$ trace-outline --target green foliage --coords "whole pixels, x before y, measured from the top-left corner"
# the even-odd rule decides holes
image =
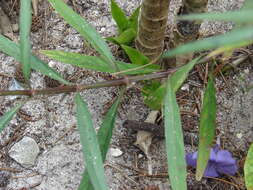
[[[11,120],[16,113],[24,104],[25,103],[21,103],[12,108],[7,112],[0,118],[0,133],[4,128]]]
[[[194,14],[186,15],[178,17],[179,20],[201,20],[220,21],[232,21],[238,24],[251,24],[253,23],[252,16],[252,10],[251,10],[245,9],[247,10],[231,11],[230,11],[222,13],[210,13]]]
[[[70,83],[61,77],[56,71],[51,68],[37,57],[33,55],[31,55],[31,68],[36,70],[43,74],[64,84],[70,84]],[[17,61],[21,61],[20,48],[21,47],[17,44],[11,41],[7,38],[2,35],[0,35],[0,51],[1,51],[9,55],[10,56],[14,57]]]
[[[21,0],[20,13],[20,46],[21,60],[23,73],[24,77],[28,83],[29,79],[31,70],[30,62],[31,52],[31,47],[30,40],[29,36],[31,27],[31,20],[32,20],[31,16],[32,12],[31,7],[31,0]]]
[[[129,18],[127,17],[123,11],[117,4],[114,0],[111,0],[111,12],[112,16],[116,23],[118,28],[119,35],[115,37],[111,37],[107,38],[107,40],[118,45],[120,45],[125,44],[125,45],[129,44],[135,39],[137,34],[138,18],[140,7],[137,8]]]
[[[106,61],[99,57],[82,55],[82,54],[67,52],[51,50],[47,50],[49,51],[40,51],[44,54],[49,57],[61,62],[66,63],[83,68],[89,69],[97,71],[112,73],[115,71]],[[129,64],[122,62],[116,61],[119,71],[126,71],[125,74],[141,74],[150,73],[156,71],[158,69],[155,65],[151,65],[145,68],[138,69],[139,66],[140,68],[140,65],[133,64]],[[128,71],[126,70],[129,70],[130,69],[136,69],[132,71]]]
[[[109,41],[115,44],[119,45],[124,44],[128,44],[134,40],[136,36],[136,32],[133,28],[129,28],[125,30],[118,36],[114,37],[111,37],[105,38]]]
[[[102,159],[104,162],[105,160],[107,151],[108,151],[112,135],[114,127],[115,121],[116,116],[118,107],[120,102],[121,97],[122,97],[123,93],[121,93],[121,95],[114,103],[109,110],[106,115],[98,132],[97,137],[99,146],[101,151]],[[90,182],[89,176],[87,170],[84,173],[78,190],[92,190],[93,188],[92,184]]]
[[[248,152],[245,163],[244,168],[245,182],[247,190],[253,190],[253,144],[251,144],[251,145]]]
[[[77,124],[80,136],[80,140],[82,145],[82,149],[85,160],[87,171],[93,186],[96,190],[109,190],[108,185],[107,187],[104,172],[103,163],[101,154],[98,141],[95,130],[92,123],[91,116],[88,110],[87,103],[84,102],[79,94],[76,94],[75,99],[76,110]]]
[[[133,64],[140,65],[145,65],[149,63],[149,58],[144,55],[141,53],[136,49],[128,46],[122,45],[121,46],[126,53]]]
[[[112,16],[118,27],[118,30],[120,34],[128,28],[129,22],[129,21],[127,17],[123,11],[117,4],[114,0],[111,0],[111,12]]]
[[[169,176],[171,185],[173,190],[187,190],[186,179],[186,166],[184,146],[183,139],[183,135],[181,123],[179,107],[176,101],[176,97],[172,87],[171,80],[168,79],[166,86],[166,94],[164,98],[164,106],[163,110],[164,120],[165,132],[166,148],[168,167]]]
[[[242,44],[243,47],[247,44],[251,44],[253,42],[252,38],[253,34],[253,28],[251,25],[250,27],[246,27],[234,30],[223,35],[213,36],[215,37],[205,38],[205,39],[192,42],[185,44],[182,45],[174,49],[164,52],[162,56],[163,58],[176,56],[177,55],[191,53],[200,51],[213,49],[222,47],[227,46],[233,46],[237,44]]]
[[[166,84],[162,84],[161,86],[158,87],[156,83],[156,86],[152,85],[150,86],[150,90],[148,86],[146,86],[143,92],[144,97],[144,101],[151,109],[158,110],[162,107],[163,101],[166,91]],[[169,79],[171,82],[172,88],[175,93],[180,87],[183,83],[187,77],[189,73],[194,66],[199,60],[199,58],[196,58],[187,64],[178,69]],[[159,88],[154,89],[155,88],[153,87],[157,87]]]
[[[100,53],[105,59],[105,60],[109,62],[114,69],[115,67],[114,62],[114,58],[110,50],[107,45],[103,39],[93,27],[84,19],[79,15],[76,13],[61,0],[48,0],[58,13],[63,17],[65,21],[69,24],[75,29]]]
[[[197,180],[201,180],[208,162],[210,153],[210,149],[215,136],[216,120],[216,110],[217,112],[216,103],[216,96],[215,94],[216,92],[213,79],[214,78],[210,77],[205,91],[204,96],[203,104],[200,117],[200,122],[199,143],[198,152],[197,167],[196,178]]]

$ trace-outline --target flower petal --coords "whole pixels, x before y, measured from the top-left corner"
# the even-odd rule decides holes
[[[197,156],[198,152],[193,152],[195,153],[190,153],[186,154],[186,162],[188,166],[192,166],[192,167],[196,168],[197,162]]]
[[[219,174],[216,169],[216,163],[214,162],[209,161],[206,168],[204,175],[206,177],[218,177],[219,175]]]
[[[217,163],[225,165],[235,164],[236,163],[235,159],[232,158],[232,155],[229,151],[225,150],[220,150],[219,152],[218,150],[216,161]]]
[[[236,162],[236,160],[232,158],[232,154],[229,151],[225,150],[220,150],[217,155],[217,161],[216,159],[217,165],[217,171],[221,174],[235,175],[238,169]]]

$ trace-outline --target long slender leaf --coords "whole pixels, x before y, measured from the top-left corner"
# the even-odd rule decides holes
[[[183,66],[176,71],[170,78],[171,83],[173,91],[174,92],[176,92],[180,87],[183,83],[187,77],[190,71],[198,61],[199,59],[200,58],[196,58],[189,63]],[[161,108],[166,91],[166,85],[165,83],[163,84],[155,90],[153,88],[148,94],[148,96],[144,96],[144,102],[152,109],[157,110]]]
[[[61,0],[48,0],[57,12],[63,17],[65,21],[69,24],[75,29],[93,46],[108,62],[111,66],[111,67],[115,68],[114,62],[114,58],[110,50],[104,40],[92,26],[84,19],[79,15],[76,13]]]
[[[251,145],[248,152],[244,166],[245,183],[246,185],[247,190],[253,190],[253,144],[251,144]]]
[[[196,179],[200,181],[205,171],[207,163],[208,163],[210,153],[210,149],[215,136],[216,120],[216,99],[214,82],[212,77],[209,77],[209,79],[206,90],[205,89],[203,104],[200,117],[200,125],[199,140],[198,155],[197,164]]]
[[[114,103],[109,110],[106,115],[98,132],[97,136],[99,145],[101,152],[103,162],[105,161],[107,152],[109,147],[115,122],[118,106],[120,102],[121,96],[114,102]],[[92,185],[89,180],[90,180],[89,177],[87,170],[86,170],[83,175],[83,177],[78,190],[91,190],[93,189]]]
[[[133,64],[140,65],[144,65],[149,63],[149,58],[144,55],[136,49],[133,48],[128,46],[122,45],[121,46],[124,50]]]
[[[186,15],[178,17],[179,20],[202,20],[219,21],[232,21],[238,24],[242,24],[244,23],[251,24],[253,23],[252,16],[252,12],[253,10],[247,9],[246,10],[232,11],[221,13],[210,13],[194,14]]]
[[[168,57],[172,57],[177,55],[195,52],[199,51],[212,49],[217,48],[224,46],[227,46],[232,45],[246,41],[252,42],[253,32],[253,28],[251,25],[250,27],[246,27],[234,30],[223,35],[220,35],[189,43],[180,46],[174,49],[164,52],[162,56],[163,58]]]
[[[21,0],[20,13],[20,42],[21,60],[23,73],[24,77],[28,83],[29,79],[31,70],[30,62],[31,52],[31,47],[30,40],[29,36],[31,27],[31,20],[32,20],[31,16],[32,12],[31,7],[31,0]]]
[[[168,171],[171,184],[173,190],[187,190],[186,179],[186,167],[185,156],[183,136],[179,108],[176,99],[175,93],[172,88],[171,80],[168,80],[167,85],[166,94],[164,98],[164,112],[163,110],[165,125],[165,132],[166,148],[168,167]]]
[[[56,71],[51,68],[37,57],[32,55],[31,58],[31,68],[36,70],[47,76],[51,78],[59,81],[63,83],[64,84],[70,84],[70,83],[61,77]],[[1,51],[9,55],[10,56],[14,57],[17,61],[21,61],[20,50],[20,46],[17,44],[11,41],[7,38],[0,34],[0,51]]]
[[[140,10],[140,6],[136,8],[133,13],[129,18],[129,28],[133,28],[136,32],[138,29],[138,19]]]
[[[76,94],[75,99],[76,108],[77,116],[77,123],[80,135],[80,140],[82,145],[82,149],[84,156],[86,164],[87,171],[93,186],[96,190],[109,190],[108,185],[107,187],[105,177],[104,175],[104,171],[101,153],[99,147],[98,141],[97,139],[95,130],[92,123],[91,116],[88,109],[87,104],[83,101],[81,96],[79,95],[81,94]]]
[[[45,50],[47,51],[40,51],[44,54],[49,57],[58,61],[66,63],[83,68],[89,69],[97,71],[112,73],[116,71],[108,65],[104,60],[98,57],[92,56],[88,56],[76,53],[65,52],[61,51],[49,50]],[[126,72],[125,74],[137,74],[148,73],[153,72],[157,70],[157,66],[156,68],[155,65],[151,65],[151,66],[137,70],[133,71]],[[117,62],[118,67],[120,71],[122,71],[130,69],[138,68],[140,65],[129,64],[122,62]]]
[[[24,104],[25,103],[21,103],[12,108],[7,112],[0,118],[0,134],[1,132],[4,128],[10,121],[16,113]]]
[[[114,0],[111,0],[111,12],[112,16],[118,27],[119,32],[120,34],[125,30],[129,27],[128,26],[129,22],[127,17],[123,11],[117,4]]]

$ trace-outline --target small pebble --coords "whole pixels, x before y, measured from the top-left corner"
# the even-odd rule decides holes
[[[110,148],[110,154],[114,157],[118,157],[122,155],[124,153],[118,148]]]

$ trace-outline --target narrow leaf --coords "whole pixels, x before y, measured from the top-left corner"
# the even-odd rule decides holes
[[[183,83],[187,77],[189,73],[197,62],[198,62],[199,58],[196,58],[187,64],[178,69],[175,73],[173,73],[171,77],[169,79],[172,86],[173,92],[176,92],[180,87]],[[154,90],[147,95],[149,96],[144,96],[144,101],[151,109],[158,110],[162,107],[163,100],[166,92],[166,84],[162,84],[160,87],[155,90]]]
[[[38,58],[35,56],[31,55],[31,68],[36,70],[47,76],[51,78],[59,81],[63,83],[64,84],[70,84],[70,83],[61,77],[56,71],[51,68],[46,64]],[[9,55],[10,56],[14,57],[17,61],[21,61],[20,48],[21,47],[17,44],[11,41],[7,38],[0,34],[0,51],[1,51]]]
[[[114,67],[113,62],[114,64],[114,58],[110,50],[104,40],[92,26],[84,19],[79,15],[76,13],[61,0],[48,0],[57,12],[63,17],[65,21],[69,24],[81,34],[98,52],[104,57],[108,60],[108,64],[111,64],[112,67]]]
[[[31,0],[21,0],[20,11],[20,47],[21,57],[22,69],[24,77],[28,83],[29,79],[31,70],[30,62],[31,52],[31,47],[29,35],[30,35],[31,23],[32,18],[31,17],[32,12],[31,7]]]
[[[130,43],[134,40],[136,36],[136,31],[132,28],[130,28],[122,32],[119,36],[106,38],[109,41],[115,44],[119,45],[123,44],[127,44],[126,45]]]
[[[76,114],[77,120],[77,124],[80,135],[80,140],[82,145],[82,149],[86,164],[86,168],[89,175],[94,188],[97,190],[109,190],[108,186],[106,184],[106,180],[105,180],[103,164],[98,142],[96,135],[96,133],[92,123],[91,116],[88,109],[87,103],[85,103],[80,95],[81,94],[76,94],[75,99],[76,108],[77,116]]]
[[[128,46],[123,45],[120,47],[122,47],[128,56],[131,61],[131,63],[138,65],[144,65],[149,63],[149,58],[144,55],[136,49]]]
[[[138,19],[140,10],[140,6],[138,7],[137,7],[133,13],[129,18],[129,28],[133,28],[136,32],[138,29]]]
[[[24,104],[25,103],[21,103],[17,105],[4,114],[1,118],[0,116],[0,134],[1,132],[4,128],[11,120],[16,113]]]
[[[248,152],[244,166],[245,183],[247,190],[253,190],[253,144],[251,144],[251,145]]]
[[[222,13],[208,13],[196,14],[184,15],[177,18],[180,20],[202,20],[219,21],[232,21],[238,24],[249,23],[247,24],[253,23],[252,18],[252,10],[248,9],[244,10],[234,11],[230,11]]]
[[[121,96],[114,102],[114,103],[109,110],[106,115],[98,132],[97,136],[99,145],[101,152],[103,162],[105,161],[107,152],[109,148],[110,143],[114,127],[118,106],[120,102]],[[83,177],[82,179],[78,190],[91,190],[93,189],[92,185],[89,180],[90,180],[87,170],[83,173]]]
[[[215,136],[216,120],[216,97],[215,92],[216,94],[213,78],[209,76],[209,80],[205,91],[204,96],[203,104],[200,117],[200,125],[199,140],[198,155],[197,164],[196,179],[200,181],[205,171],[209,158],[211,146]]]
[[[183,136],[179,108],[176,99],[175,93],[172,88],[171,80],[168,80],[167,85],[166,94],[164,98],[164,110],[163,110],[165,125],[164,123],[165,129],[165,134],[166,148],[168,168],[169,177],[171,185],[173,190],[187,190],[186,179],[186,167],[185,156]]]
[[[246,27],[234,30],[223,35],[220,35],[196,41],[182,45],[174,49],[164,52],[162,56],[163,58],[168,57],[172,57],[177,55],[195,52],[217,48],[224,46],[227,46],[232,45],[246,41],[252,42],[253,32],[253,28],[251,25],[250,27]]]
[[[76,53],[67,52],[51,50],[46,50],[48,51],[41,51],[43,54],[51,58],[61,62],[66,63],[83,68],[103,72],[113,73],[116,71],[108,65],[104,60],[98,57],[92,56],[88,56]],[[151,66],[133,71],[126,72],[125,74],[137,74],[148,73],[156,71],[158,68],[151,65]],[[138,68],[140,65],[129,64],[122,62],[116,62],[117,65],[120,71],[122,71],[130,69]]]
[[[120,34],[125,30],[128,28],[128,20],[124,12],[123,11],[117,4],[114,0],[111,0],[111,13],[113,18],[116,23]]]

